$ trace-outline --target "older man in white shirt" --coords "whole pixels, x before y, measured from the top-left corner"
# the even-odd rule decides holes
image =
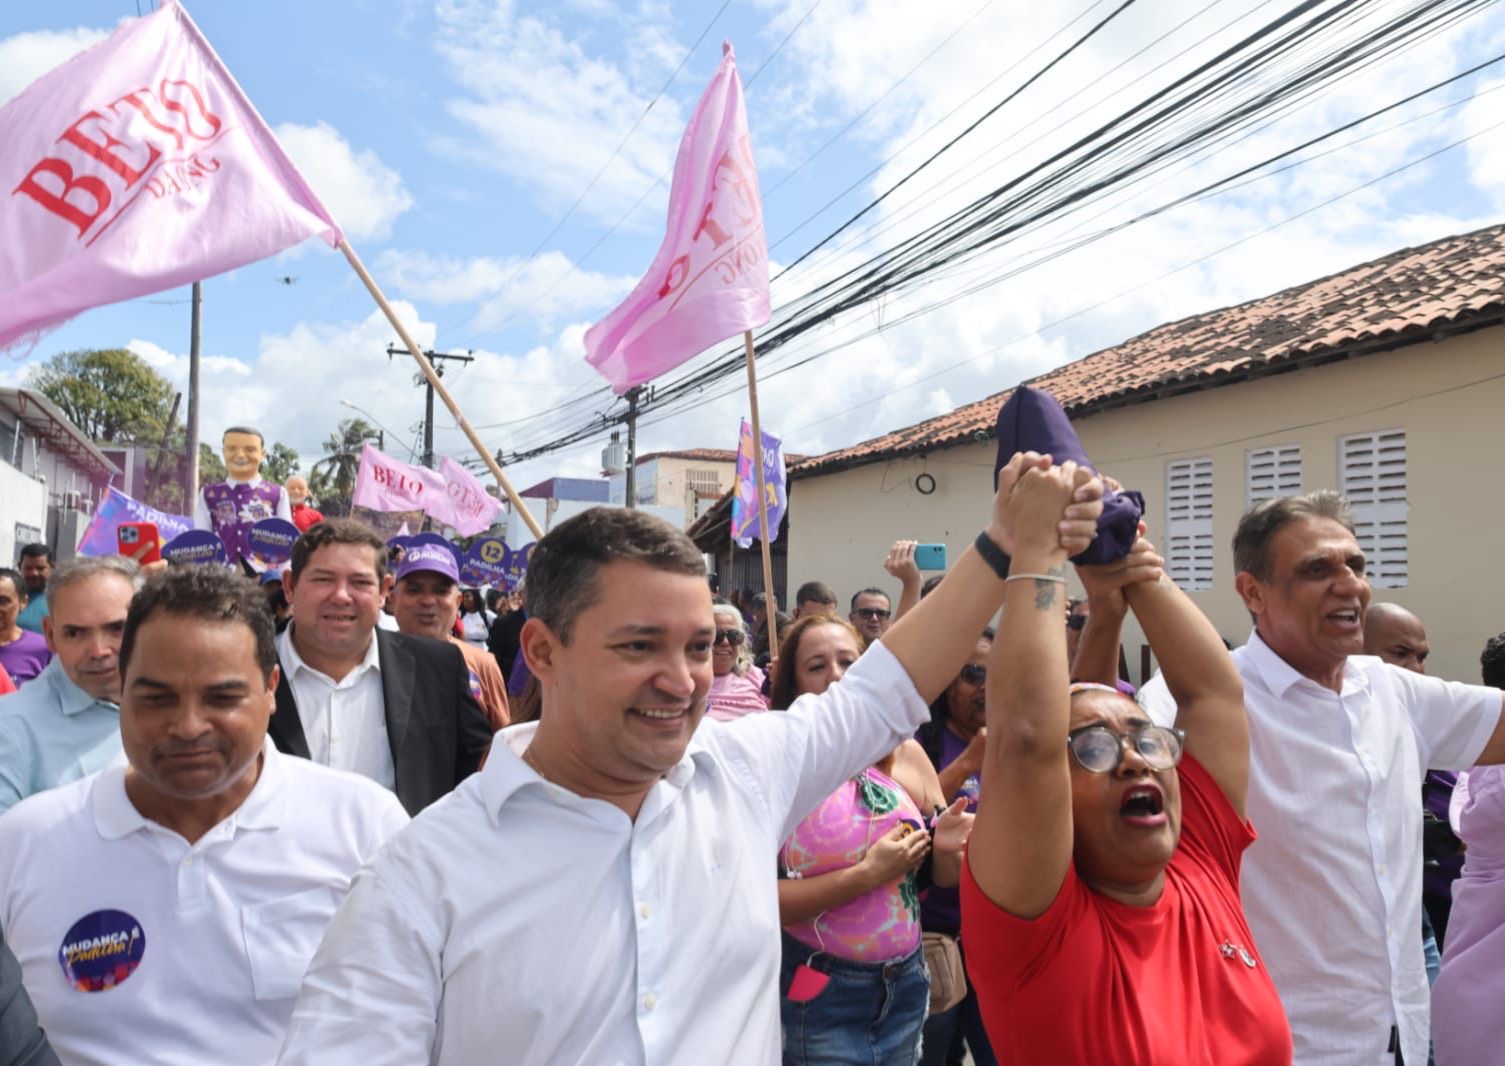
[[[163,1066],[270,1062],[280,1046],[302,974],[355,872],[408,818],[394,795],[367,779],[280,754],[266,738],[277,676],[272,621],[255,584],[214,567],[189,567],[160,575],[133,600],[121,640],[120,733],[128,764],[26,799],[0,819],[0,928],[22,967],[23,981],[59,1059],[74,1066],[151,1063]]]
[[[1371,589],[1347,504],[1334,492],[1270,500],[1244,515],[1234,540],[1236,586],[1256,625],[1247,645],[1232,652],[1244,681],[1251,736],[1251,770],[1247,813],[1260,837],[1245,855],[1241,885],[1246,914],[1289,1016],[1297,1064],[1427,1063],[1429,995],[1421,942],[1421,781],[1427,767],[1451,769],[1505,761],[1501,690],[1431,679],[1363,654],[1363,625]],[[1158,676],[1141,691],[1141,702],[1159,724],[1171,724],[1176,710]]]
[[[509,1063],[514,1066],[631,1064],[773,1066],[780,1058],[778,906],[772,858],[782,837],[842,780],[892,749],[928,718],[927,703],[952,680],[1002,599],[1010,539],[1003,506],[995,501],[992,521],[935,592],[895,626],[823,696],[800,699],[787,713],[749,716],[732,723],[702,722],[715,625],[700,552],[679,530],[639,512],[597,507],[558,526],[535,547],[529,569],[530,617],[522,632],[522,651],[543,692],[541,721],[502,730],[486,767],[417,819],[358,879],[309,971],[280,1062],[285,1066]],[[1064,520],[1062,542],[1079,551],[1089,543],[1101,508],[1101,485],[1084,473]],[[1020,456],[1000,476],[999,500],[1006,497],[1026,461]]]

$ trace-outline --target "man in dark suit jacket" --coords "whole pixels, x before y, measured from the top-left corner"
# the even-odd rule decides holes
[[[269,734],[281,751],[368,776],[392,790],[411,815],[445,795],[479,766],[492,736],[472,689],[470,674],[458,649],[451,644],[379,630],[376,619],[393,578],[386,572],[386,546],[371,529],[350,520],[329,520],[311,527],[295,544],[285,586],[292,609],[292,623],[277,639],[282,672]]]
[[[0,934],[0,1066],[58,1066],[59,1061],[52,1050],[40,1026],[37,1015],[22,982],[22,970],[4,939]]]

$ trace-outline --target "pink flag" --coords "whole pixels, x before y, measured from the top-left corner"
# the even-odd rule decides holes
[[[130,21],[106,39],[40,78],[0,110],[0,348],[31,339],[91,307],[136,297],[212,276],[276,253],[316,234],[338,245],[341,232],[189,17],[174,0],[166,0],[155,14]]]
[[[471,472],[446,455],[440,461],[440,472],[445,482],[453,519],[447,522],[462,536],[470,536],[490,528],[501,507],[500,501],[486,493],[482,485]]]
[[[670,193],[666,236],[648,273],[628,298],[585,334],[586,360],[610,381],[617,395],[681,364],[717,342],[768,322],[770,311],[767,253],[760,196],[741,86],[730,44],[726,43],[723,58],[686,129],[677,156]]]
[[[422,510],[438,521],[449,524],[451,509],[445,482],[438,472],[398,461],[366,442],[362,447],[361,462],[351,504],[382,512]]]

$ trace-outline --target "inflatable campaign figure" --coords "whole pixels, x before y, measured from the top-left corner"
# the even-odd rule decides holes
[[[252,427],[236,426],[225,431],[222,440],[222,454],[227,474],[225,481],[204,484],[195,502],[194,523],[197,529],[214,531],[223,543],[232,563],[249,557],[248,534],[255,523],[269,517],[291,521],[289,498],[281,486],[263,479],[258,471],[265,454],[264,436]]]

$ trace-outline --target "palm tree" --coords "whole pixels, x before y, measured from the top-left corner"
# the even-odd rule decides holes
[[[326,456],[313,464],[312,473],[321,482],[326,494],[342,497],[347,501],[353,492],[360,465],[362,444],[367,441],[377,441],[380,432],[360,417],[340,420],[337,431],[329,436],[322,446]],[[327,502],[335,502],[332,496]]]

